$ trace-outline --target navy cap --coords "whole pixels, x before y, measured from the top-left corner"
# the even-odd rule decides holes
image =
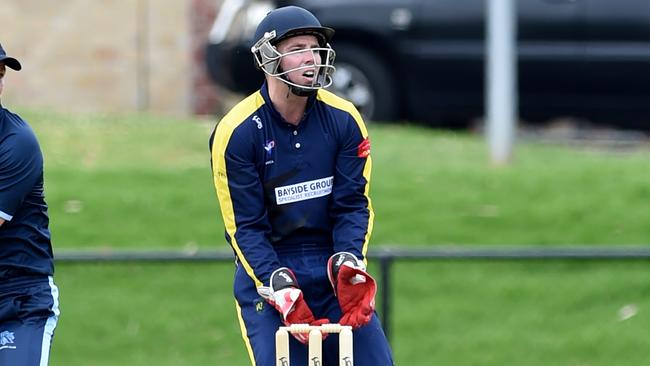
[[[22,66],[18,60],[12,57],[7,56],[7,55],[1,44],[0,45],[0,62],[4,63],[6,66],[12,69],[17,71],[21,70]]]

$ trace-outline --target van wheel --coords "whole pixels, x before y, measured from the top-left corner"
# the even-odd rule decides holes
[[[333,82],[330,90],[336,94],[352,102],[357,108],[366,122],[375,121],[390,121],[395,119],[397,105],[394,84],[388,69],[375,54],[362,48],[347,44],[335,45],[336,57],[335,63],[336,71],[333,76]]]

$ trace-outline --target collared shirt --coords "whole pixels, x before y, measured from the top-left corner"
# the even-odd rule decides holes
[[[374,214],[368,193],[371,171],[370,145],[366,128],[359,113],[352,104],[325,90],[319,90],[315,96],[309,97],[304,117],[297,126],[286,122],[271,103],[266,85],[238,104],[219,122],[210,140],[213,176],[226,229],[226,238],[233,248],[238,259],[258,286],[267,282],[271,273],[279,267],[277,252],[294,246],[313,245],[331,248],[331,252],[348,251],[364,259],[372,228]]]
[[[34,133],[28,124],[19,116],[0,106],[0,215],[5,221],[0,228],[0,278],[18,274],[34,274],[53,275],[53,256],[50,237],[47,205],[44,198],[43,175],[43,158],[39,144]]]

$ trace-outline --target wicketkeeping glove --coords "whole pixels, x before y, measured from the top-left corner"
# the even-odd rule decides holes
[[[364,263],[351,253],[347,252],[340,252],[331,256],[328,262],[328,277],[340,304],[343,314],[339,322],[344,325],[349,325],[356,329],[368,323],[372,317],[375,307],[376,283],[374,279],[367,273]]]
[[[308,305],[304,299],[294,274],[289,268],[281,267],[274,271],[270,277],[270,286],[266,287],[262,286],[258,288],[257,292],[280,312],[282,321],[285,325],[298,324],[302,324],[319,325],[329,323],[329,319],[320,319],[316,320]],[[296,339],[303,343],[308,343],[308,333],[292,333]]]

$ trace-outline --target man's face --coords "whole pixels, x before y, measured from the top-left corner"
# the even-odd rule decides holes
[[[4,83],[4,77],[6,72],[6,68],[3,62],[0,62],[0,95],[2,94]]]
[[[281,54],[292,53],[282,57],[280,66],[282,70],[290,70],[301,67],[309,66],[321,63],[321,57],[319,51],[308,51],[311,49],[320,47],[316,36],[310,35],[302,35],[289,38],[280,42],[276,47]],[[316,67],[307,67],[299,70],[293,71],[286,74],[287,79],[299,85],[312,85],[316,74]]]

